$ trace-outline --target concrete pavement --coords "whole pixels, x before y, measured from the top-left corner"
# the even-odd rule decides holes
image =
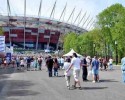
[[[44,67],[42,71],[28,71],[22,70],[24,71],[19,71],[14,68],[4,69],[0,69],[0,100],[83,100],[125,100],[125,85],[121,83],[121,71],[119,66],[116,66],[113,71],[100,71],[100,82],[98,83],[92,83],[92,77],[90,76],[88,77],[89,81],[87,82],[83,82],[81,77],[81,82],[82,90],[77,89],[73,89],[69,90],[67,89],[64,77],[62,77],[63,73],[63,70],[59,70],[59,77],[53,77],[49,78],[45,68]],[[71,84],[73,84],[73,76],[71,79]]]

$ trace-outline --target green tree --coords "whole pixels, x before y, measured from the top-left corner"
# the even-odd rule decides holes
[[[72,47],[75,51],[76,49],[76,48],[77,34],[75,33],[70,32],[72,33],[68,33],[65,35],[64,42],[64,47],[63,47],[65,52],[71,51],[70,50]]]
[[[0,35],[3,35],[3,31],[1,26],[0,29]]]
[[[107,55],[113,56],[112,55],[112,53],[115,57],[115,41],[119,42],[118,43],[118,54],[120,58],[121,58],[125,50],[125,44],[124,40],[125,32],[125,8],[120,4],[115,4],[111,6],[102,11],[97,17],[97,19],[96,28],[94,30],[87,32],[83,34],[76,35],[75,33],[71,33],[67,35],[66,36],[64,40],[64,45],[65,51],[69,51],[70,47],[71,48],[75,49],[78,53],[83,54],[83,53],[92,56],[94,55],[94,48],[93,44],[95,44],[96,47],[95,48],[96,54],[100,56],[104,56],[107,57]]]
[[[115,41],[119,42],[118,43],[118,52],[120,56],[122,56],[123,52],[125,49],[125,47],[122,45],[125,45],[125,42],[122,40],[124,40],[125,32],[125,8],[120,4],[115,4],[102,11],[97,17],[98,21],[97,22],[98,26],[101,30],[103,35],[103,39],[105,44],[105,48],[106,48],[108,44],[110,46],[108,47],[114,48],[111,50],[115,51]]]

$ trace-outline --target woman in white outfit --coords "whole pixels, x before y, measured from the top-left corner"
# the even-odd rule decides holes
[[[113,68],[113,59],[111,57],[109,60],[109,69],[112,70]]]
[[[21,58],[20,62],[21,70],[23,68],[25,63],[23,58]]]
[[[64,66],[63,67],[65,71],[64,72],[65,77],[66,81],[67,88],[70,89],[70,83],[71,73],[71,69],[67,72],[66,72],[69,67],[71,63],[70,64],[71,61],[69,57],[68,59],[67,57],[66,62],[64,62]]]

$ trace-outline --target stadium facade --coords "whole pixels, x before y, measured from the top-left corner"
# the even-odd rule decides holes
[[[9,2],[9,0],[7,0],[8,10],[8,15],[0,15],[0,25],[2,28],[4,33],[5,39],[6,44],[10,46],[15,46],[20,47],[26,49],[26,48],[39,49],[44,49],[50,47],[54,49],[54,50],[58,48],[59,43],[59,39],[61,35],[62,34],[70,32],[83,33],[88,31],[76,25],[70,24],[69,23],[58,20],[55,20],[55,19],[51,17],[54,13],[55,5],[54,5],[51,13],[50,18],[41,18],[40,15],[40,11],[41,7],[39,7],[39,10],[38,17],[30,17],[26,16],[26,12],[24,10],[24,16],[12,16],[10,12],[11,12]],[[61,18],[64,13],[65,7],[60,17]],[[69,18],[70,19],[73,13],[73,10]],[[26,5],[26,0],[23,1],[25,1],[24,5]],[[78,17],[77,16],[75,20],[77,20]],[[81,20],[82,21],[83,17]],[[26,9],[25,7],[24,9]],[[41,5],[41,2],[40,3]]]

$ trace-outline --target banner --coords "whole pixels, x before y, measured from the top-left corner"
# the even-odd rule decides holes
[[[0,36],[0,52],[5,52],[5,36]]]
[[[11,53],[6,53],[6,59],[11,60]]]

